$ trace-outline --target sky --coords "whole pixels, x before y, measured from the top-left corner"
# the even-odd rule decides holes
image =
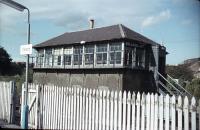
[[[42,0],[38,1],[34,0],[14,0],[17,2],[29,8],[31,15],[31,43],[34,45],[67,32],[83,30],[89,28],[89,19],[92,18],[95,20],[95,27],[99,27],[108,26],[116,24],[122,24],[135,31],[153,40],[158,43],[163,44],[166,48],[168,53],[166,63],[175,65],[182,63],[185,59],[200,57],[200,2],[197,0],[124,0]],[[21,12],[0,3],[0,46],[4,47],[10,55],[13,61],[25,61],[25,57],[20,54],[20,45],[27,44],[27,11]]]

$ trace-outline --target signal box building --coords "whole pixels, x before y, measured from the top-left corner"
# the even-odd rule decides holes
[[[128,28],[120,24],[111,26],[98,28],[92,28],[88,30],[73,32],[68,32],[56,37],[36,45],[34,47],[37,53],[34,69],[33,79],[35,83],[48,84],[52,84],[61,86],[78,87],[94,88],[114,90],[124,90],[146,92],[156,92],[158,89],[157,81],[158,81],[157,71],[164,75],[165,73],[165,69],[166,51],[165,47]]]

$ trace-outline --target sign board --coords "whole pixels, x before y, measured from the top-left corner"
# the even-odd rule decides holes
[[[28,44],[26,45],[21,45],[20,48],[20,54],[23,55],[32,54],[32,44]]]

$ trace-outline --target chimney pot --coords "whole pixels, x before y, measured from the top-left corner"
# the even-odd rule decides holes
[[[94,27],[94,19],[90,19],[90,29],[93,29]]]

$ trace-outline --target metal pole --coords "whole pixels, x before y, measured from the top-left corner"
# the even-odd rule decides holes
[[[25,94],[25,102],[23,110],[22,124],[22,128],[24,129],[28,129],[28,114],[29,110],[28,101],[28,82],[29,66],[29,54],[27,55],[26,68],[26,72],[25,85],[26,89]],[[28,22],[27,37],[27,44],[30,44],[30,12],[28,8],[26,8],[28,12]]]

